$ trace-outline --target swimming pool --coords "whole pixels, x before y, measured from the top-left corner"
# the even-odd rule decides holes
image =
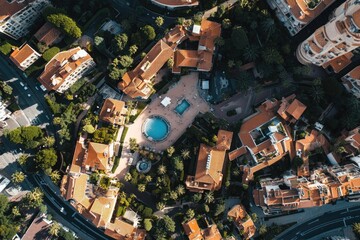
[[[178,114],[183,115],[184,112],[190,107],[190,103],[185,99],[183,99],[177,106],[175,109],[175,110]]]
[[[170,125],[167,120],[160,116],[152,116],[148,118],[147,118],[143,124],[142,131],[145,136],[150,140],[153,141],[161,141],[165,139],[168,135],[170,131]]]

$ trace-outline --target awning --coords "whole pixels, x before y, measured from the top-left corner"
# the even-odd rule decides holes
[[[171,99],[169,97],[165,97],[161,102],[161,104],[165,107],[166,107],[171,103]]]

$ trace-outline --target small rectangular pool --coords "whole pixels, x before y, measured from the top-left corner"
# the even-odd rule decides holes
[[[190,103],[185,99],[183,99],[177,106],[175,109],[175,110],[178,114],[183,115],[184,112],[190,107]]]

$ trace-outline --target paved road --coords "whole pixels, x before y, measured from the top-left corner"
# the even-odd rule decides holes
[[[69,202],[65,201],[61,196],[58,187],[54,185],[48,177],[44,175],[40,174],[29,174],[28,178],[29,182],[35,186],[40,187],[44,193],[44,201],[47,205],[58,213],[56,217],[61,219],[61,223],[68,227],[72,230],[82,239],[106,240],[111,238],[107,237],[101,230],[97,228],[90,222],[80,214],[71,206]],[[63,212],[59,211],[63,207]]]
[[[351,225],[356,222],[360,222],[360,206],[358,206],[349,208],[332,212],[331,211],[307,221],[284,232],[274,239],[279,240],[293,240],[308,239],[313,238],[325,232],[333,230],[338,228],[345,227]]]

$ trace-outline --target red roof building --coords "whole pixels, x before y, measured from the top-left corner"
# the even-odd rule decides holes
[[[42,55],[37,52],[27,44],[26,44],[21,47],[16,49],[11,53],[10,58],[10,59],[19,69],[24,70],[28,68],[30,66],[41,57],[41,56]]]

